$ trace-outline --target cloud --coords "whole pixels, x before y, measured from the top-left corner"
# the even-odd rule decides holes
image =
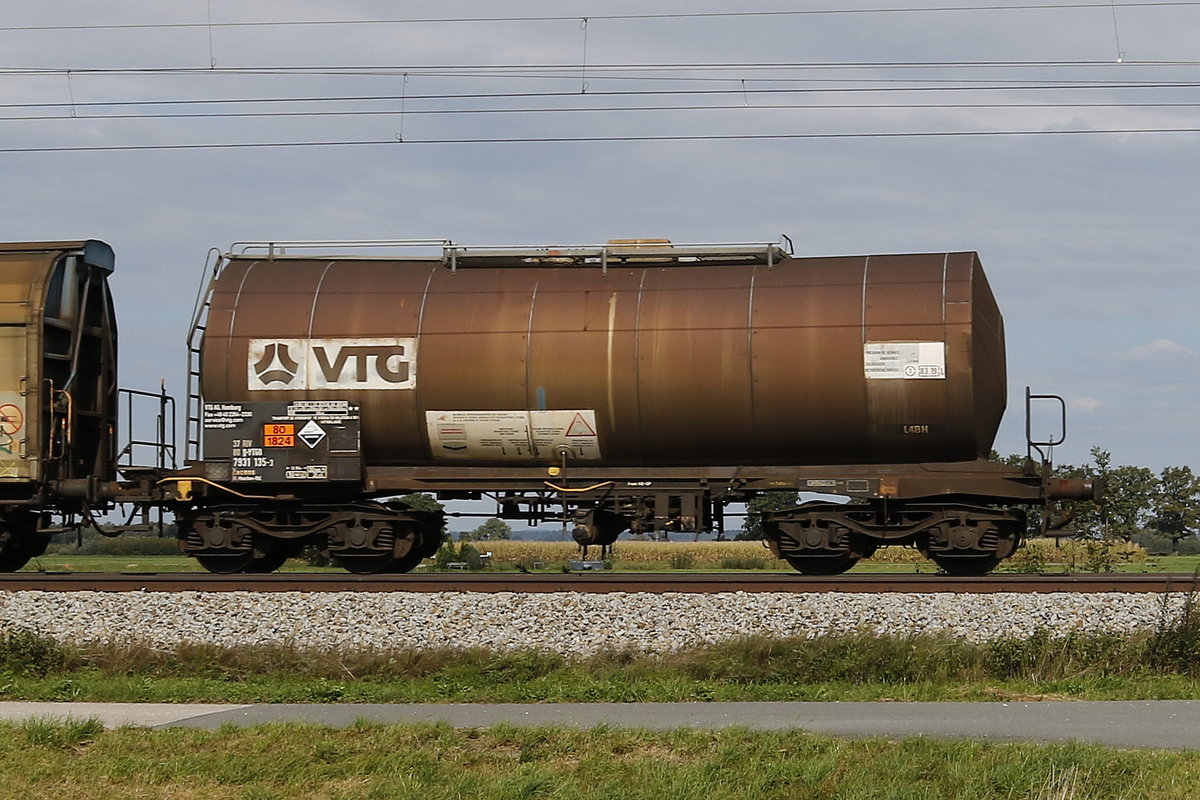
[[[1192,359],[1198,356],[1197,352],[1189,349],[1169,339],[1162,338],[1129,350],[1129,356],[1138,361],[1176,360],[1182,358]]]
[[[1102,400],[1090,397],[1072,397],[1067,400],[1067,404],[1070,411],[1086,414],[1094,413],[1104,404]]]

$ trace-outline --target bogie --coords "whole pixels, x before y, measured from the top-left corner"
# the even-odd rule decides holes
[[[914,545],[948,574],[970,576],[985,575],[1015,551],[1022,539],[1026,523],[1023,512],[960,504],[901,504],[891,503],[843,504],[817,502],[803,504],[795,508],[764,513],[764,532],[773,550],[799,571],[808,574],[838,574],[849,569],[883,545]]]
[[[434,552],[441,541],[442,514],[435,512],[423,512],[374,503],[339,505],[303,506],[300,512],[294,502],[275,509],[246,505],[213,507],[181,518],[179,533],[184,552],[195,557],[207,569],[214,572],[268,572],[276,570],[289,558],[298,554],[307,543],[315,545],[338,565],[353,573],[368,574],[409,571]]]

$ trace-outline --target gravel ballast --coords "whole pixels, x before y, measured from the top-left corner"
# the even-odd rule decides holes
[[[136,643],[165,649],[190,642],[226,646],[277,644],[324,651],[403,648],[480,647],[498,651],[531,649],[577,655],[624,649],[663,652],[755,634],[773,637],[810,637],[861,630],[895,636],[939,632],[977,642],[1004,637],[1025,637],[1043,628],[1058,636],[1074,632],[1128,633],[1151,629],[1180,612],[1185,596],[1129,593],[850,594],[742,593],[695,594],[611,593],[431,593],[69,592],[0,592],[0,628],[32,630],[67,644]]]

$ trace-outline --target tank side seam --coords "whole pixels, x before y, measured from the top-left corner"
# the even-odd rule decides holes
[[[861,321],[862,342],[865,346],[867,340],[868,310],[868,281],[870,260],[870,256],[865,256],[864,261],[862,284],[862,298]]]
[[[312,302],[310,306],[310,314],[308,324],[307,338],[311,340],[313,333],[313,325],[315,317],[315,312],[321,289],[329,271],[337,263],[334,261],[330,261],[323,271],[313,294]]]
[[[637,416],[638,441],[641,446],[640,460],[644,463],[645,459],[644,432],[641,395],[641,342],[642,334],[641,315],[645,281],[649,271],[647,268],[643,268],[639,283],[635,313],[634,328],[634,387],[635,399],[634,410]]]
[[[262,260],[256,260],[247,267],[238,286],[230,316],[227,351],[228,355],[232,356],[231,350],[236,324],[237,313],[240,306],[240,299],[246,282],[252,270],[260,264]],[[228,357],[226,368],[226,381],[229,386],[238,385],[232,373],[238,369],[235,365],[235,359]],[[246,366],[242,365],[240,368],[245,378]],[[248,386],[248,377],[246,381]]]
[[[531,367],[533,355],[532,349],[534,318],[538,291],[539,281],[535,279],[530,295],[525,347],[524,366],[524,385],[522,393],[526,400],[526,410],[537,407],[537,398],[531,395],[532,386],[531,377]],[[532,438],[533,434],[531,427],[529,431],[531,452],[533,448]]]
[[[421,369],[420,362],[421,357],[423,324],[427,301],[429,297],[433,280],[435,276],[442,267],[441,263],[435,263],[431,268],[421,298],[414,341],[415,345],[414,367],[419,373]],[[419,414],[424,407],[421,394],[424,381],[418,380],[414,388],[414,410]],[[432,457],[432,443],[428,442],[429,437],[427,429],[425,432],[425,438]]]
[[[757,273],[757,264],[751,267],[749,284],[747,314],[747,376],[750,407],[750,434],[752,443],[758,441],[757,409],[755,401],[754,336],[754,303]]]

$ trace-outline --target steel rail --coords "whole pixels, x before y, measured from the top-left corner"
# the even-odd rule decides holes
[[[543,574],[460,573],[373,575],[314,573],[280,573],[257,575],[220,575],[204,573],[81,573],[23,572],[0,574],[0,592],[35,591],[181,592],[186,591],[231,592],[476,592],[703,593],[736,592],[832,593],[1057,593],[1097,593],[1114,592],[1155,593],[1196,591],[1200,584],[1191,573],[1115,574],[1008,574],[969,578],[931,574],[856,574],[832,576],[808,576],[796,573],[765,574],[697,573],[684,574],[595,572]]]

